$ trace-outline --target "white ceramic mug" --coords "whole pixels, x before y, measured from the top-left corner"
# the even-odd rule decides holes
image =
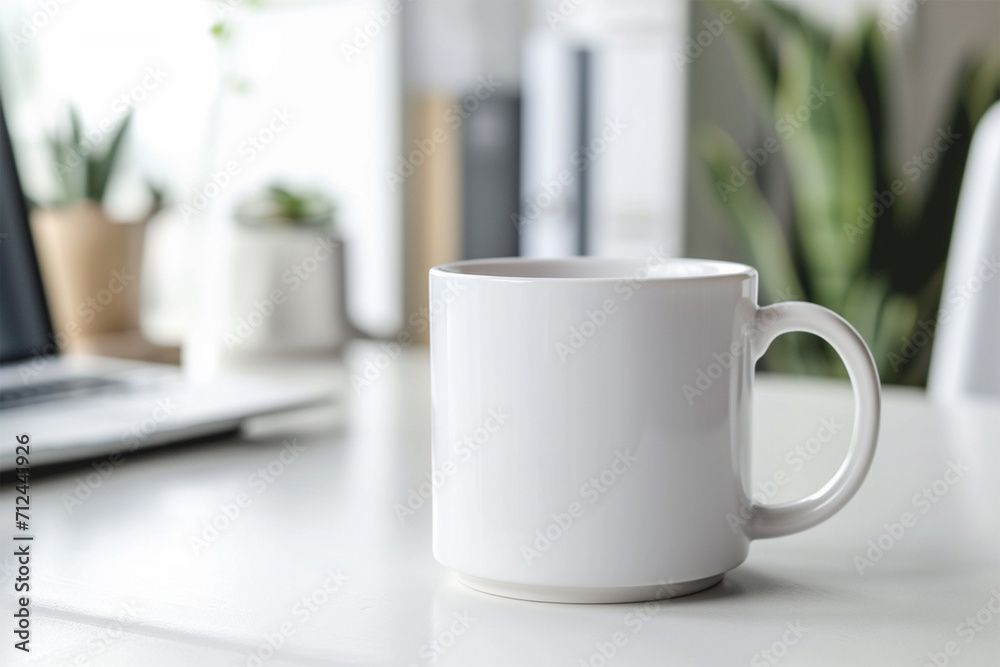
[[[625,602],[684,595],[708,588],[746,559],[750,540],[784,535],[810,528],[833,515],[855,494],[871,465],[878,433],[881,392],[876,367],[864,341],[844,319],[819,305],[792,301],[762,308],[757,305],[757,272],[749,266],[717,261],[661,258],[654,254],[645,261],[589,258],[473,260],[439,266],[430,271],[434,556],[474,589],[515,598],[567,602]],[[751,393],[755,363],[776,336],[789,331],[807,331],[825,338],[844,360],[855,391],[855,424],[847,458],[832,480],[819,492],[795,502],[774,506],[755,504],[750,495]]]

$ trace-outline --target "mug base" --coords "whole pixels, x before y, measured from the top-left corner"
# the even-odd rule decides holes
[[[627,587],[568,587],[519,584],[486,579],[456,572],[458,580],[470,588],[497,596],[530,601],[583,604],[620,603],[631,603],[666,599],[690,595],[707,589],[722,581],[723,574],[685,582]]]

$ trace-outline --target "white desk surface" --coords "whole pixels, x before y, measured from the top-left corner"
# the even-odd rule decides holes
[[[4,628],[0,658],[4,664],[71,665],[493,665],[879,665],[996,665],[1000,653],[1000,403],[969,404],[945,410],[931,405],[920,391],[886,388],[879,451],[866,484],[846,509],[827,523],[799,535],[754,543],[748,560],[718,586],[695,596],[649,605],[566,605],[523,602],[486,595],[463,587],[431,557],[430,503],[401,523],[394,509],[430,470],[428,363],[425,351],[407,351],[359,395],[349,390],[345,371],[311,363],[309,377],[335,379],[345,397],[341,406],[270,423],[257,436],[133,455],[69,512],[67,502],[91,467],[32,480],[32,652],[27,656],[12,648],[11,619],[14,560],[7,546],[0,551]],[[759,377],[755,399],[755,481],[789,479],[772,500],[789,499],[818,488],[842,460],[849,433],[852,406],[849,387],[841,382]],[[798,472],[785,456],[817,434],[824,418],[844,425]],[[215,539],[195,553],[190,540],[242,494],[250,501]],[[288,454],[270,483],[253,476],[260,468],[278,469],[284,439],[294,438],[303,449],[296,459]],[[4,515],[0,539],[11,545],[13,493],[9,485],[0,494]],[[359,346],[348,354],[349,368],[360,369],[378,348]],[[914,520],[895,538],[886,529],[908,511]],[[952,484],[940,482],[953,464],[969,469]],[[869,539],[889,547],[882,555],[870,549]],[[925,487],[935,502],[918,498]]]

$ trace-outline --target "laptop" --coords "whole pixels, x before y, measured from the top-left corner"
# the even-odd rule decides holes
[[[247,418],[319,404],[331,398],[322,392],[243,377],[223,377],[203,384],[185,378],[177,367],[118,359],[60,354],[51,322],[3,110],[0,105],[0,472],[15,469],[17,437],[28,434],[31,467],[77,461],[84,463],[107,457],[114,465],[138,449],[236,431]]]

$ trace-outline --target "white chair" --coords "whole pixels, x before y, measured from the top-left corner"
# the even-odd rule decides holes
[[[948,259],[928,382],[928,393],[938,401],[978,395],[1000,397],[1000,102],[984,114],[974,134],[962,184]]]

